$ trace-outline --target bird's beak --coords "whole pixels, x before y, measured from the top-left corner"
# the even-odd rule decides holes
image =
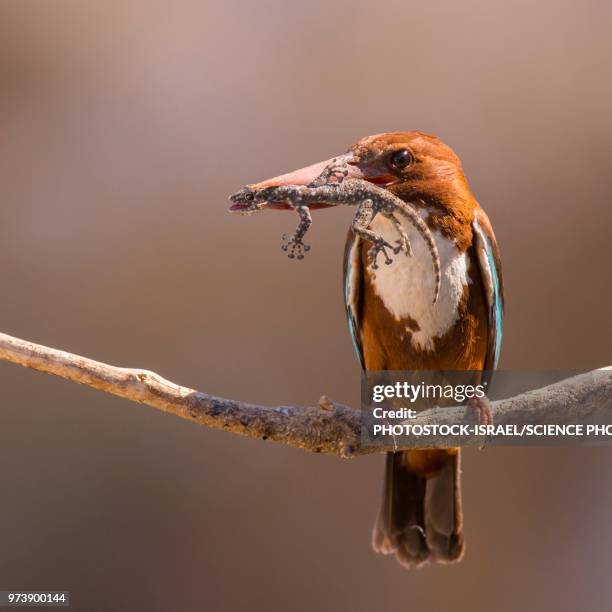
[[[353,153],[349,152],[311,165],[306,167],[247,186],[249,188],[257,190],[269,187],[296,185],[310,185],[333,160],[343,160],[347,163],[348,169],[347,179],[363,179],[378,184],[389,184],[388,175],[377,175],[363,168],[355,158]],[[268,202],[262,207],[282,210],[291,208],[287,204],[278,202]],[[233,203],[228,210],[239,213],[245,206],[240,203]],[[309,208],[327,208],[328,204],[313,204]]]

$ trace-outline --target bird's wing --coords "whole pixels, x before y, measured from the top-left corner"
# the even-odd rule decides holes
[[[502,270],[499,249],[489,219],[482,209],[477,208],[472,225],[473,229],[474,243],[478,265],[485,291],[488,308],[489,323],[488,347],[484,370],[494,370],[497,366],[499,359],[502,337],[503,315],[504,303]]]
[[[362,285],[363,281],[360,257],[360,239],[353,234],[350,229],[345,248],[343,267],[343,293],[345,304],[349,329],[354,349],[362,369],[364,369],[364,364],[363,349],[361,341],[361,336],[358,324],[358,315],[362,298]]]

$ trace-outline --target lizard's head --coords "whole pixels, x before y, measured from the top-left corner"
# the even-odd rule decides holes
[[[348,170],[347,179],[354,178],[365,180],[381,187],[387,188],[405,199],[425,192],[434,194],[447,192],[451,183],[465,184],[460,161],[453,151],[436,137],[417,132],[393,132],[366,137],[358,141],[344,154],[335,158],[346,162]],[[258,183],[249,185],[230,197],[231,202],[230,211],[241,214],[249,214],[264,209],[290,209],[286,203],[265,200],[267,188],[295,185],[309,186],[332,162],[332,158]],[[310,208],[326,208],[328,204],[313,204]]]
[[[230,196],[232,204],[230,207],[230,211],[238,214],[247,215],[257,212],[263,209],[268,203],[265,193],[265,190],[259,190],[251,186],[247,186]]]

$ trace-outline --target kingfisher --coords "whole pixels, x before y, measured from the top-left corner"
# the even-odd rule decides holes
[[[436,275],[432,271],[432,245],[423,240],[424,232],[412,218],[374,213],[367,218],[369,234],[357,231],[356,225],[349,231],[344,252],[342,285],[349,329],[360,366],[364,371],[467,371],[481,373],[480,382],[487,382],[499,362],[504,301],[500,254],[489,218],[470,191],[459,157],[436,136],[414,131],[385,133],[362,138],[340,156],[249,186],[255,191],[272,187],[317,185],[323,172],[341,163],[345,169],[343,178],[364,180],[391,193],[415,210],[433,238],[437,261]],[[464,547],[461,489],[460,448],[407,450],[387,453],[382,505],[373,530],[373,547],[378,553],[393,554],[402,565],[412,567],[431,562],[454,562],[462,558]],[[409,247],[404,256],[389,257],[385,251],[386,265],[372,265],[372,243],[368,236],[375,236],[380,250],[397,242],[398,234]],[[480,422],[491,422],[486,399],[474,398],[468,402]],[[302,236],[310,224],[309,210],[302,219]],[[289,208],[281,203],[269,202],[269,208]],[[238,203],[231,209],[238,212],[247,206]],[[309,208],[325,208],[329,204],[321,203]]]

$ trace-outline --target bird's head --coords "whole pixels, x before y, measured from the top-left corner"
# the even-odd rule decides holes
[[[361,179],[388,189],[406,201],[420,198],[432,201],[441,206],[456,203],[463,193],[469,193],[459,158],[451,149],[436,137],[419,132],[394,132],[365,137],[358,141],[344,154],[336,157],[346,160],[349,171],[347,178]],[[266,188],[293,185],[310,185],[330,163],[330,159],[248,186],[230,197],[231,202],[230,211],[241,214],[249,214],[264,209],[289,209],[288,204],[266,200]],[[327,204],[318,204],[310,208],[325,208]]]

